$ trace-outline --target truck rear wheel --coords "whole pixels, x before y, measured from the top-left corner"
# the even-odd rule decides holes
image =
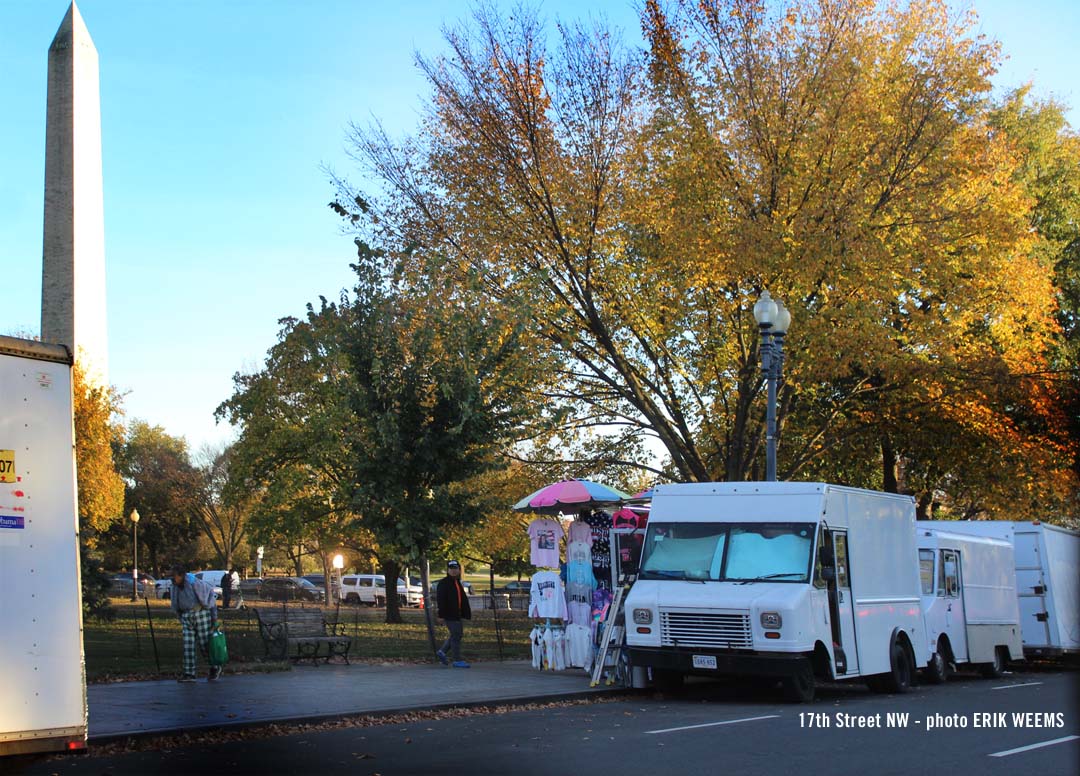
[[[946,681],[950,673],[950,660],[951,656],[948,651],[948,645],[947,640],[942,637],[938,642],[935,653],[931,656],[924,673],[928,681],[934,684],[941,684]]]
[[[994,649],[994,658],[992,662],[980,665],[980,671],[983,677],[996,679],[1002,677],[1005,671],[1006,661],[1003,647],[999,646]]]
[[[881,691],[892,693],[905,693],[910,690],[913,670],[911,661],[905,646],[897,639],[892,645],[891,652],[891,661],[892,667],[890,672],[881,676]]]
[[[809,703],[813,701],[815,696],[815,681],[811,665],[808,661],[803,661],[796,668],[792,674],[783,680],[783,690],[785,698],[789,701],[795,703]]]

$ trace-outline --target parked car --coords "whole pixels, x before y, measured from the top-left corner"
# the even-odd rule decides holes
[[[497,590],[500,592],[514,594],[530,593],[531,589],[531,581],[511,581]]]
[[[324,600],[329,600],[327,593],[327,588],[324,574],[309,574],[302,577],[312,583],[321,593]]]
[[[264,580],[258,577],[241,580],[239,589],[242,596],[246,599],[256,599],[261,597],[261,590]]]
[[[263,580],[260,592],[261,599],[275,601],[290,601],[297,600],[318,602],[324,600],[324,596],[314,584],[301,577],[272,577]]]
[[[471,583],[467,581],[461,580],[461,584],[467,595],[471,596],[475,594]],[[429,593],[432,601],[434,602],[436,597],[438,581],[433,581]]]
[[[193,573],[196,578],[213,585],[215,593],[220,600],[222,594],[221,582],[223,578],[228,572],[225,570],[206,570]]]
[[[154,591],[155,598],[167,600],[171,599],[172,580],[170,576],[156,581]]]
[[[114,574],[110,579],[110,586],[109,595],[117,597],[130,596],[132,592],[133,579],[131,571]],[[151,576],[147,574],[139,574],[139,595],[145,597],[154,589],[156,580]]]
[[[386,602],[386,585],[384,575],[361,574],[343,576],[339,597],[341,601],[352,604],[365,604],[373,606],[384,606]],[[420,589],[406,586],[404,580],[399,578],[397,588],[400,605],[413,606],[422,606],[422,595]]]

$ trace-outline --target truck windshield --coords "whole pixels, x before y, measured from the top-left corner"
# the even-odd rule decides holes
[[[672,579],[683,580],[808,582],[814,534],[813,523],[655,523],[649,526],[644,546],[640,577],[644,579]]]

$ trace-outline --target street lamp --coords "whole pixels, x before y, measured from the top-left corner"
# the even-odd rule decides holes
[[[137,509],[133,509],[130,514],[130,519],[133,525],[133,590],[131,600],[136,602],[137,598],[138,582],[137,559],[137,527],[140,517]]]
[[[791,314],[780,301],[772,299],[768,291],[764,291],[752,310],[758,326],[761,338],[761,360],[762,370],[767,382],[768,401],[767,406],[767,458],[766,481],[776,481],[776,444],[777,440],[776,411],[778,384],[782,380],[783,360],[783,343],[791,322]]]

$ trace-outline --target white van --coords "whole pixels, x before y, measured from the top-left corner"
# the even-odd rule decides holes
[[[1024,652],[1031,656],[1049,656],[1080,652],[1080,532],[1040,522],[987,520],[983,521],[923,521],[918,525],[966,535],[997,537],[1013,545],[1015,565],[1015,584],[1020,614],[1021,633]]]
[[[929,656],[922,621],[912,498],[819,483],[750,483],[662,484],[655,489],[639,574],[625,601],[627,645],[632,665],[648,667],[656,684],[678,684],[686,674],[744,674],[782,678],[789,699],[808,702],[814,695],[815,678],[845,680],[862,678],[877,691],[907,691],[915,670],[925,666]]]
[[[926,527],[920,522],[916,527],[925,633],[931,656],[924,674],[934,683],[944,682],[953,666],[966,663],[979,666],[986,677],[1001,677],[1008,661],[1023,659],[1019,610],[1015,587],[1013,548],[1006,540],[969,536]]]
[[[225,570],[206,570],[193,573],[196,578],[206,582],[214,587],[215,592],[219,599],[222,597],[222,588],[221,584],[223,577],[229,572]]]
[[[361,603],[371,606],[384,606],[386,602],[386,584],[384,575],[363,574],[343,575],[339,592],[339,599],[343,602],[356,605]],[[397,589],[400,604],[408,606],[420,606],[422,602],[422,593],[420,589],[406,586],[404,580],[399,578]]]

